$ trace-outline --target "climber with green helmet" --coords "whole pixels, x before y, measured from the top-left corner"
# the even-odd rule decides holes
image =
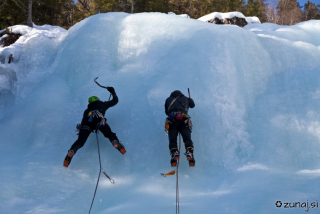
[[[103,102],[98,97],[94,96],[89,97],[88,102],[89,102],[88,107],[84,112],[81,124],[78,124],[77,129],[79,129],[78,139],[73,144],[68,152],[64,161],[64,166],[67,167],[70,163],[72,158],[79,148],[80,149],[84,145],[91,132],[98,130],[103,133],[104,136],[109,139],[113,146],[117,149],[123,154],[127,153],[124,146],[120,143],[115,133],[112,132],[110,126],[106,123],[106,119],[104,117],[106,110],[111,107],[116,105],[118,102],[118,98],[113,87],[106,87],[108,91],[112,94],[113,98],[112,100]]]

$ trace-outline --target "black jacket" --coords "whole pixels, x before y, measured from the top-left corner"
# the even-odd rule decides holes
[[[92,103],[88,104],[88,107],[84,112],[81,124],[84,125],[90,126],[91,127],[93,125],[95,126],[96,124],[92,124],[88,121],[89,117],[89,112],[94,110],[98,110],[99,112],[103,114],[103,116],[104,116],[107,109],[111,107],[116,105],[118,102],[118,98],[115,92],[113,95],[112,93],[112,100],[108,101],[96,101]]]
[[[181,92],[177,90],[173,92],[172,92],[170,96],[170,97],[167,98],[165,104],[165,111],[166,115],[168,115],[172,112],[179,112],[186,113],[187,115],[189,107],[192,108],[196,107],[195,106],[193,99],[189,98],[188,98],[181,93]],[[179,97],[171,106],[170,105],[171,103],[176,97]],[[170,109],[167,108],[170,106],[170,108]]]

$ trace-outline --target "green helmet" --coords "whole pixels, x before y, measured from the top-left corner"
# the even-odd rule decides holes
[[[90,96],[88,100],[89,104],[94,102],[98,100],[101,100],[96,96],[91,96],[91,98]]]

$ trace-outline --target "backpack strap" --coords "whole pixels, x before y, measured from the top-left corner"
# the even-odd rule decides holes
[[[187,113],[188,113],[188,109],[186,105],[179,99],[178,100],[182,105],[184,108],[186,112]]]
[[[167,110],[167,112],[168,112],[173,103],[181,96],[179,96],[174,99],[173,100],[170,104]]]

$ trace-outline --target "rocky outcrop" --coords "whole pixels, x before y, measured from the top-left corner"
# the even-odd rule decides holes
[[[248,23],[245,18],[240,18],[235,16],[231,18],[228,18],[220,19],[216,17],[213,19],[208,20],[207,22],[217,24],[227,24],[236,25],[240,27],[243,27],[248,24]]]
[[[3,47],[7,47],[13,44],[23,35],[19,33],[13,33],[11,29],[9,28],[7,28],[7,29],[1,32],[0,33],[0,46]],[[14,62],[13,54],[8,52],[9,51],[4,51],[0,53],[0,63],[3,64],[9,64],[12,62]]]
[[[17,41],[22,34],[16,33],[14,33],[8,28],[0,34],[0,45],[3,47],[9,46]]]
[[[214,12],[201,17],[198,20],[200,21],[212,23],[221,25],[224,24],[236,25],[240,27],[244,27],[246,25],[250,23],[260,23],[259,19],[256,17],[246,17],[240,12],[235,11],[233,12],[228,12],[224,13],[218,12]]]

